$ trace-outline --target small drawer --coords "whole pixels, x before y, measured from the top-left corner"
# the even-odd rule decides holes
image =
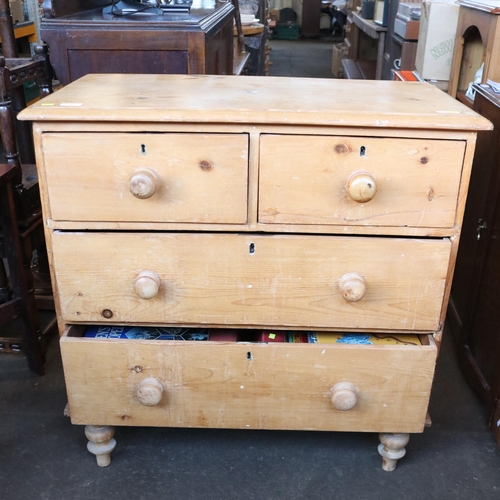
[[[42,139],[43,160],[50,205],[50,217],[55,220],[122,222],[150,222],[219,223],[237,224],[247,223],[248,142],[248,134],[167,134],[87,133],[44,133]]]
[[[464,141],[392,138],[295,136],[283,135],[262,135],[261,142],[259,201],[259,222],[265,223],[375,226],[453,227],[465,148]]]
[[[445,239],[428,240],[399,238],[237,234],[63,232],[55,231],[52,236],[54,269],[62,316],[66,322],[144,324],[217,325],[234,326],[315,329],[385,330],[432,332],[438,330],[451,247],[450,241]]]
[[[190,427],[391,432],[422,432],[428,405],[437,351],[431,336],[421,336],[422,346],[408,345],[268,344],[198,342],[179,342],[144,340],[110,340],[82,338],[84,326],[68,328],[61,339],[61,349],[72,422],[77,424]]]

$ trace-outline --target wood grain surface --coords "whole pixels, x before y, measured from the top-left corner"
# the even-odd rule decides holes
[[[283,429],[397,432],[422,432],[427,409],[436,356],[436,346],[432,343],[426,346],[369,346],[297,344],[260,344],[197,342],[145,341],[86,339],[62,336],[61,345],[72,423],[77,424],[233,428],[252,429]],[[359,390],[356,404],[350,411],[338,411],[332,404],[331,387],[343,381],[352,383]],[[149,407],[139,403],[137,390],[142,380],[152,377],[161,382],[165,389],[160,404]]]
[[[42,147],[51,216],[56,220],[97,221],[247,223],[248,136],[244,134],[71,134],[49,134],[43,134]],[[136,171],[146,168],[153,170],[159,178],[159,187],[156,193],[148,199],[139,199],[133,196],[129,189],[129,181]]]
[[[19,113],[19,119],[36,121],[181,122],[306,124],[310,125],[388,128],[476,130],[491,130],[491,123],[459,102],[427,83],[325,79],[265,77],[241,77],[228,75],[109,75],[89,74]]]
[[[260,183],[259,198],[259,222],[271,223],[310,224],[434,227],[452,227],[455,222],[455,214],[465,148],[465,141],[448,141],[361,137],[329,137],[278,135],[262,135],[261,141]],[[348,179],[357,172],[365,172],[373,176],[377,189],[373,199],[365,203],[356,202],[347,194]]]
[[[248,234],[144,233],[62,233],[57,231],[52,234],[54,265],[63,318],[67,322],[147,323],[197,325],[289,326],[304,329],[319,327],[360,331],[367,329],[434,332],[438,328],[451,246],[449,240],[425,240],[298,235],[268,236]],[[366,280],[366,292],[363,299],[353,304],[344,300],[338,281],[347,273],[357,273]],[[160,292],[152,299],[140,299],[134,290],[135,279],[144,270],[155,272],[161,279]],[[113,316],[106,316],[102,311],[111,311]]]

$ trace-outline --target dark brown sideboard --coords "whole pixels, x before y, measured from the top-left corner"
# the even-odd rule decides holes
[[[233,74],[233,29],[234,7],[230,1],[206,0],[195,0],[190,13],[167,13],[162,16],[154,15],[115,16],[102,14],[102,6],[111,3],[100,0],[61,1],[45,0],[44,5],[45,17],[41,20],[40,37],[49,45],[51,60],[58,79],[65,85],[89,73],[192,74]]]
[[[500,446],[500,351],[500,163],[500,96],[488,89],[477,86],[473,109],[493,122],[495,129],[491,132],[479,132],[478,137],[460,243],[448,312],[448,321],[458,345],[460,361],[464,372],[469,381],[485,402],[488,422],[492,428],[498,445]]]

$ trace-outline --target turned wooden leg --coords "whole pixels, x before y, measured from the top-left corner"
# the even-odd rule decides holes
[[[383,457],[382,462],[382,468],[386,471],[391,471],[395,470],[398,460],[406,454],[405,446],[409,443],[409,434],[405,433],[396,434],[386,433],[380,433],[379,436],[381,443],[378,448],[379,454]]]
[[[85,434],[89,441],[87,445],[88,451],[96,455],[97,463],[101,468],[109,465],[111,461],[110,455],[117,443],[113,437],[115,431],[114,427],[108,426],[99,426],[87,425],[85,428]]]

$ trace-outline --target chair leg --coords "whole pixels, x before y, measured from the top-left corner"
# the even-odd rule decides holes
[[[34,292],[30,263],[25,257],[19,234],[15,212],[13,192],[11,183],[7,183],[0,188],[0,222],[2,226],[4,238],[4,249],[8,261],[13,294],[21,299],[21,317],[23,321],[23,341],[30,370],[40,375],[44,375],[44,353],[40,341],[41,336],[40,327]]]
[[[10,289],[8,284],[8,280],[3,258],[0,257],[0,304],[7,302],[10,298]]]

